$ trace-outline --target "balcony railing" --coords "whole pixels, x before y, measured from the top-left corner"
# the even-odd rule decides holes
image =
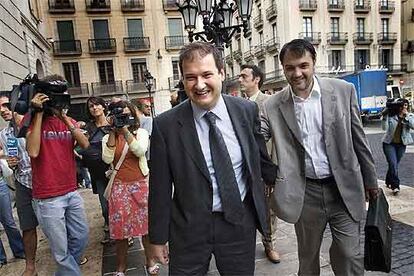
[[[56,56],[63,56],[76,55],[80,55],[82,54],[81,41],[79,40],[67,40],[63,41],[54,41],[52,44],[53,50],[53,54]]]
[[[126,90],[127,94],[145,93],[149,92],[148,91],[146,87],[144,82],[138,82],[134,80],[127,80],[126,83]]]
[[[144,0],[121,0],[121,10],[124,12],[136,12],[145,11],[145,4]]]
[[[120,81],[115,81],[111,83],[106,83],[96,82],[91,84],[92,90],[93,95],[95,96],[106,95],[123,94],[123,92],[122,81],[118,80]]]
[[[379,13],[393,13],[395,10],[395,5],[394,1],[379,1]]]
[[[315,0],[300,0],[299,3],[299,7],[300,11],[315,11],[317,8],[317,1]]]
[[[285,79],[282,68],[274,71],[268,72],[265,75],[265,83],[271,83],[279,81]]]
[[[176,0],[163,0],[163,7],[164,11],[178,11],[178,6],[176,4]]]
[[[266,49],[264,45],[262,44],[255,46],[254,49],[254,53],[255,57],[259,59],[264,57],[266,53]]]
[[[230,65],[234,64],[233,63],[233,58],[231,54],[227,55],[225,58],[225,62]]]
[[[344,74],[348,74],[350,72],[354,71],[354,66],[352,65],[344,65],[339,64],[335,65],[331,64],[327,66],[317,66],[316,69],[317,74],[321,76],[338,77]]]
[[[329,32],[327,36],[327,40],[328,44],[335,45],[345,45],[348,41],[348,33],[346,32]]]
[[[87,83],[81,83],[81,84],[68,87],[68,92],[71,97],[76,98],[84,97],[88,97],[90,96],[89,91],[89,87]]]
[[[280,47],[279,38],[277,37],[275,37],[267,41],[266,42],[266,49],[269,53],[273,53],[278,51]]]
[[[389,73],[398,73],[407,72],[408,67],[407,64],[384,64],[386,65],[381,65],[379,68],[387,69]]]
[[[165,44],[166,50],[178,50],[186,44],[188,43],[188,37],[186,36],[166,36],[165,39]]]
[[[111,9],[110,0],[85,0],[86,6],[86,11],[90,13],[107,13],[111,11]]]
[[[234,52],[233,50],[233,54],[232,52],[233,56],[234,60],[235,60],[239,63],[241,63],[243,58],[243,56],[241,50],[235,50]]]
[[[329,12],[341,12],[345,10],[345,4],[343,0],[331,1],[333,0],[327,0],[327,7]]]
[[[261,14],[259,15],[258,16],[254,18],[253,22],[254,28],[259,29],[261,29],[263,26],[263,18]]]
[[[174,77],[173,75],[173,77],[169,77],[168,80],[169,86],[169,90],[172,91],[176,89],[177,89],[177,85],[178,85],[180,81],[179,76]]]
[[[355,0],[354,3],[354,12],[357,13],[367,13],[369,12],[371,8],[371,4],[369,0],[365,0],[361,2],[362,1]]]
[[[75,9],[74,0],[48,0],[48,4],[49,12],[52,13],[74,13],[75,11]]]
[[[268,21],[275,19],[277,16],[277,7],[275,3],[273,4],[266,9],[266,16],[267,20],[270,20]]]
[[[319,32],[301,32],[300,34],[299,32],[299,37],[303,39],[307,40],[311,43],[315,45],[317,45],[321,43],[321,33]]]
[[[149,37],[127,37],[123,38],[124,47],[124,51],[126,52],[130,52],[149,51],[150,49],[150,42]]]
[[[378,44],[384,45],[389,44],[395,44],[397,41],[397,33],[395,32],[380,32],[382,33],[378,33]]]
[[[365,70],[368,68],[372,68],[371,67],[370,63],[366,62],[368,63],[363,62],[363,63],[354,64],[354,71],[358,71]]]
[[[253,60],[254,58],[254,54],[253,50],[249,50],[245,52],[243,53],[245,54],[243,54],[245,62],[248,62]]]
[[[88,44],[89,42],[89,52],[93,54],[104,53],[112,53],[116,52],[116,39],[114,38],[108,38],[106,39],[89,39]]]
[[[372,43],[373,41],[373,33],[371,32],[358,32],[353,34],[353,40],[354,44],[361,45],[368,45]]]

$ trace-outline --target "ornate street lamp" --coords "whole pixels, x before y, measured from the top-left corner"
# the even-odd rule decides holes
[[[152,97],[152,92],[151,90],[154,84],[154,79],[150,72],[147,69],[144,74],[144,80],[146,89],[147,88],[150,101],[151,109],[151,116],[153,119],[154,115],[154,105]]]
[[[240,33],[243,28],[245,38],[248,36],[249,24],[252,8],[252,0],[178,0],[177,3],[178,8],[183,17],[186,31],[187,30],[190,42],[196,40],[200,40],[212,43],[223,51],[223,44],[227,47],[230,45],[231,39],[236,32]],[[194,32],[198,15],[202,17],[204,31],[198,32]],[[234,16],[243,22],[232,26],[233,15]]]

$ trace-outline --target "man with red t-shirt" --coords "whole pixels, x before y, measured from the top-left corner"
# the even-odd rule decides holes
[[[52,254],[58,266],[55,275],[81,275],[79,265],[83,252],[86,247],[88,238],[88,227],[82,199],[77,190],[75,159],[73,149],[76,141],[83,149],[89,146],[88,140],[77,127],[76,122],[63,112],[44,103],[50,100],[48,96],[42,93],[36,93],[31,102],[34,113],[27,134],[27,151],[31,158],[33,193],[33,205],[40,225],[48,240]],[[55,85],[64,84],[64,79],[57,75],[52,75],[41,80]]]

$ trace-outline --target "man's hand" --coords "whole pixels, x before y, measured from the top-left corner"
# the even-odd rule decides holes
[[[20,161],[18,157],[7,157],[6,160],[8,164],[8,166],[12,169],[13,169],[18,165],[19,161]]]
[[[149,257],[155,261],[156,262],[158,262],[164,265],[167,265],[169,261],[169,254],[168,249],[166,245],[162,245],[150,244],[149,247]]]
[[[379,188],[368,188],[370,189],[365,189],[365,193],[366,201],[370,201],[371,199],[375,200],[378,196],[380,191],[379,192]]]
[[[35,94],[31,101],[31,105],[36,109],[43,109],[43,103],[44,103],[49,100],[49,97],[46,95],[42,93],[39,93]]]

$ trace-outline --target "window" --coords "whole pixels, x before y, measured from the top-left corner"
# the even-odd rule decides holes
[[[73,22],[69,20],[70,21],[58,21],[56,22],[59,42],[59,50],[62,51],[75,51],[76,49],[75,41],[74,36]]]
[[[312,18],[310,17],[304,17],[303,20],[303,29],[304,37],[312,37]]]
[[[332,37],[335,38],[339,38],[339,18],[337,17],[332,17],[331,20],[331,27]]]
[[[278,55],[274,55],[276,56],[273,56],[273,62],[274,70],[276,71],[276,75],[278,72],[277,72],[279,68],[279,62]]]
[[[98,65],[98,69],[100,81],[101,84],[107,84],[114,83],[114,78],[113,61],[111,60],[100,60],[102,61],[97,61]]]
[[[336,70],[341,68],[344,69],[343,67],[345,66],[344,63],[345,58],[343,50],[332,50],[328,55],[328,63],[329,69]]]
[[[262,60],[258,62],[258,66],[263,73],[267,72],[265,70],[265,62],[266,61]]]
[[[363,18],[357,18],[357,32],[359,37],[364,37],[365,27],[365,19]]]
[[[262,45],[263,45],[264,41],[263,43],[263,32],[261,32],[263,31],[259,32],[259,44]]]
[[[388,67],[393,64],[392,63],[392,49],[382,49],[380,52],[380,64],[384,67],[389,69],[393,69]]]
[[[179,65],[179,61],[177,60],[172,60],[173,77],[173,80],[180,80]]]
[[[140,19],[129,19],[127,20],[128,32],[128,37],[143,37],[143,31],[142,20]]]
[[[340,3],[337,3],[340,1],[336,0],[329,0],[329,5],[333,5],[336,6]]]
[[[96,39],[106,39],[110,37],[109,35],[108,20],[94,20],[92,21],[93,25],[94,37]]]
[[[248,47],[250,51],[252,47],[252,39],[251,36],[248,40]]]
[[[355,50],[354,56],[355,68],[357,70],[363,70],[367,67],[366,66],[370,64],[370,52],[369,50],[361,49],[357,49],[359,50]]]
[[[180,18],[168,18],[168,25],[169,35],[172,36],[183,36],[183,31],[182,22]]]
[[[388,0],[381,0],[380,2],[380,6],[384,7],[388,7]]]
[[[272,23],[272,38],[276,39],[277,35],[277,26],[275,22],[273,25]]]
[[[72,62],[68,63],[65,63],[61,64],[63,65],[64,76],[67,81],[70,85],[72,87],[80,87],[80,81],[79,66],[77,62]]]
[[[134,83],[143,83],[144,81],[144,74],[147,68],[146,60],[144,59],[132,59],[131,62],[132,71],[133,79]]]
[[[364,5],[364,0],[357,0],[356,2],[356,6],[361,7],[365,6]]]
[[[241,44],[241,39],[238,39],[237,42],[238,47],[236,48],[240,51],[241,51],[241,47],[242,49]]]
[[[389,30],[389,20],[388,18],[384,18],[382,19],[381,20],[381,24],[382,32],[385,38],[386,35],[387,36],[388,36]]]

